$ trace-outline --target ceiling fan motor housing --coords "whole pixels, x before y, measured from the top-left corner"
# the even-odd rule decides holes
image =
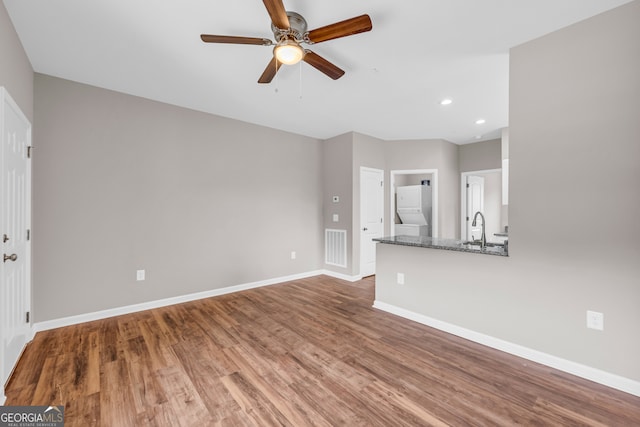
[[[295,12],[287,11],[286,13],[289,20],[290,29],[283,29],[277,28],[273,23],[270,25],[277,43],[287,39],[294,40],[299,43],[304,42],[308,27],[306,21],[303,16]]]

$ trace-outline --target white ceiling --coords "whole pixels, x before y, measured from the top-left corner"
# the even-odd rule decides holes
[[[360,0],[284,0],[285,8],[302,14],[312,29],[365,13],[371,15],[373,31],[311,46],[312,50],[347,71],[341,79],[334,81],[306,64],[283,67],[270,85],[260,85],[256,82],[272,56],[272,47],[244,45],[204,44],[199,37],[201,33],[272,38],[269,17],[261,0],[103,0],[3,0],[35,71],[121,92],[322,139],[353,131],[384,139],[442,138],[461,145],[500,136],[500,129],[508,125],[508,49],[631,0]],[[438,104],[443,97],[453,98],[453,104],[445,107]],[[479,117],[487,120],[484,125],[474,124]]]

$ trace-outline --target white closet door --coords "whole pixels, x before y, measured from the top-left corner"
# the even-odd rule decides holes
[[[29,315],[31,303],[31,264],[30,226],[31,172],[28,151],[31,144],[31,125],[4,88],[0,88],[0,127],[2,144],[0,149],[1,163],[1,211],[0,215],[1,239],[3,256],[0,279],[0,327],[1,333],[0,358],[2,362],[0,370],[2,385],[7,381],[25,345],[31,338],[31,331]],[[4,399],[3,392],[0,398]]]

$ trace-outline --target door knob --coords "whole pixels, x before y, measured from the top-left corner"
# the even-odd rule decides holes
[[[6,262],[8,260],[12,261],[16,261],[17,259],[17,254],[13,253],[15,254],[9,255],[4,254],[4,258],[3,262]]]
[[[369,229],[365,227],[364,226],[363,231],[367,231]]]
[[[9,239],[9,237],[5,234],[3,234],[3,243],[8,241]]]

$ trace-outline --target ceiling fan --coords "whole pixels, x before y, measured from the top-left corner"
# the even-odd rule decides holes
[[[303,16],[297,13],[285,10],[282,0],[262,0],[272,21],[271,27],[275,41],[263,38],[201,34],[202,42],[211,43],[241,44],[270,46],[275,44],[273,53],[274,55],[259,79],[257,83],[270,83],[282,64],[292,65],[302,60],[320,71],[335,80],[341,77],[346,72],[310,50],[301,47],[302,42],[309,45],[369,31],[373,28],[370,17],[366,14],[315,29],[307,32],[307,23]]]

